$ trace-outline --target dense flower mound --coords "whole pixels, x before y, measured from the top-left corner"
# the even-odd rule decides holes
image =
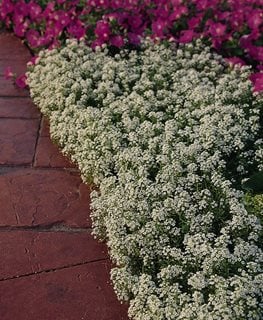
[[[100,188],[92,193],[94,234],[107,240],[111,256],[117,266],[112,271],[112,277],[119,299],[130,301],[129,315],[136,320],[217,320],[263,319],[262,296],[263,277],[262,270],[262,201],[250,196],[244,197],[240,183],[253,172],[263,168],[262,108],[263,96],[252,92],[248,67],[232,68],[219,56],[213,54],[199,42],[176,48],[171,45],[144,43],[140,50],[130,52],[123,50],[119,54],[111,55],[106,47],[93,51],[82,43],[68,42],[65,48],[42,52],[38,62],[27,75],[32,97],[43,113],[50,118],[52,136],[79,166],[84,181],[93,181]]]

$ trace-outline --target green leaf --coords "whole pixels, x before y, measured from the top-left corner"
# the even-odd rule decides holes
[[[243,182],[243,188],[246,190],[250,191],[255,194],[258,194],[263,192],[263,171],[259,171],[261,172],[254,173],[244,184]]]

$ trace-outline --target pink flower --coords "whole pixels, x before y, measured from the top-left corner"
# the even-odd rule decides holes
[[[194,29],[199,26],[199,25],[201,21],[201,17],[193,17],[191,18],[187,21],[187,22],[189,29]]]
[[[168,19],[169,15],[169,11],[167,7],[166,6],[162,6],[160,7],[154,11],[156,17],[158,17],[160,19],[165,20],[163,19]]]
[[[241,28],[243,27],[245,18],[245,13],[242,7],[241,8],[237,8],[237,9],[232,11],[230,17],[229,22],[233,29],[237,31]]]
[[[110,39],[110,44],[119,48],[123,46],[124,44],[124,40],[122,36],[120,35],[115,35],[117,36],[112,36]]]
[[[14,24],[19,25],[17,24],[22,24],[24,21],[24,15],[17,13],[16,12],[13,16],[13,20]]]
[[[97,47],[101,47],[103,43],[104,45],[105,42],[101,39],[97,39],[93,41],[91,45],[91,48],[94,49]]]
[[[186,6],[180,6],[178,7],[173,9],[173,10],[169,17],[169,21],[173,21],[182,18],[180,17],[188,12],[188,10]]]
[[[60,46],[61,42],[57,39],[53,39],[53,40],[49,46],[48,47],[49,50],[51,50]]]
[[[50,34],[46,33],[43,36],[39,37],[38,42],[38,47],[46,47],[52,42],[53,38]]]
[[[209,32],[212,37],[222,37],[225,33],[226,29],[226,25],[224,25],[221,23],[210,23]]]
[[[130,30],[134,30],[133,31],[140,28],[142,26],[143,22],[143,17],[142,17],[138,15],[132,15],[128,17],[128,21],[130,28]]]
[[[248,18],[247,23],[250,29],[257,29],[263,22],[263,12],[260,10],[255,10],[251,13],[249,13],[249,17]]]
[[[19,24],[16,24],[14,27],[14,32],[16,36],[20,37],[24,37],[25,33],[27,29],[27,26],[23,23]]]
[[[238,57],[230,57],[232,58],[228,58],[224,59],[230,64],[230,66],[238,65],[243,66],[247,64],[240,58]]]
[[[211,8],[216,7],[217,7],[218,0],[195,0],[196,5],[198,10],[203,10],[213,7]]]
[[[15,82],[18,87],[21,88],[25,88],[27,86],[26,82],[27,78],[26,75],[22,74],[24,75],[22,75],[17,78],[16,78]]]
[[[29,14],[31,19],[34,20],[38,18],[41,14],[42,13],[42,9],[38,4],[31,1],[29,4]]]
[[[18,3],[17,1],[14,9],[15,13],[23,16],[27,16],[29,12],[29,8],[27,3],[23,1],[18,1]]]
[[[26,38],[29,44],[32,48],[35,48],[39,46],[39,40],[40,36],[39,32],[33,29],[30,29],[26,34]]]
[[[67,28],[68,33],[72,36],[79,40],[80,39],[84,37],[86,33],[86,29],[83,23],[79,20],[72,22]]]
[[[255,73],[250,76],[250,80],[251,80],[254,86],[254,90],[255,92],[259,92],[263,91],[263,72],[257,72],[259,73]]]
[[[113,0],[115,1],[111,1],[110,6],[110,7],[114,9],[118,9],[122,7],[123,3],[123,1],[121,0]]]
[[[55,23],[52,21],[50,21],[48,25],[46,27],[46,36],[48,36],[52,38],[58,37],[62,32],[63,30],[63,28],[59,22],[55,22]]]
[[[98,6],[99,6],[105,9],[109,6],[109,0],[97,0],[98,4]]]
[[[110,27],[108,22],[100,20],[100,21],[97,22],[95,30],[95,33],[98,38],[104,42],[108,40],[110,35]]]
[[[181,43],[186,43],[191,42],[194,36],[194,31],[192,30],[182,30],[179,39],[180,44]]]
[[[15,75],[14,74],[12,71],[10,66],[6,67],[6,68],[4,72],[4,76],[6,80],[12,79]]]
[[[140,41],[141,41],[140,37],[141,36],[137,34],[132,32],[128,32],[128,38],[130,43],[134,45],[139,45]]]
[[[60,11],[55,11],[53,14],[53,18],[56,22],[56,24],[61,26],[63,28],[67,26],[71,21],[71,20],[68,13],[62,10],[58,10]]]
[[[7,1],[2,1],[2,3],[0,5],[0,17],[3,19],[5,19],[8,14],[13,12],[14,8],[14,4],[9,0],[5,0]]]
[[[37,56],[33,56],[27,64],[28,66],[35,65],[37,62],[38,64],[39,58],[38,56]]]
[[[87,5],[95,7],[106,8],[109,6],[109,0],[88,0],[87,3]],[[113,2],[115,2],[114,0]]]
[[[50,19],[51,15],[55,10],[55,2],[51,1],[46,5],[46,7],[43,12],[43,17],[47,19]]]
[[[166,27],[166,22],[163,20],[159,19],[155,21],[152,24],[152,30],[155,36],[160,37],[158,38],[163,38],[164,36],[165,31]]]
[[[258,46],[250,45],[247,49],[248,52],[252,58],[260,62],[263,62],[263,46]]]

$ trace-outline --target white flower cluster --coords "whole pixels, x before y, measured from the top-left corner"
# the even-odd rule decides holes
[[[262,234],[262,226],[258,216],[246,208],[240,182],[252,172],[263,167],[262,96],[252,93],[251,83],[247,80],[249,69],[231,68],[199,42],[175,49],[170,45],[145,43],[140,50],[129,52],[124,50],[112,56],[107,48],[99,49],[94,52],[83,44],[70,41],[65,48],[42,52],[38,64],[27,74],[32,97],[43,113],[49,117],[52,136],[79,167],[84,181],[94,181],[100,191],[93,191],[92,200],[94,233],[107,240],[111,255],[117,266],[112,271],[112,277],[116,291],[120,299],[130,301],[129,315],[136,320],[260,320],[263,316]]]

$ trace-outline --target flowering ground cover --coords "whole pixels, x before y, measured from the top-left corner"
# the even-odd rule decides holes
[[[262,125],[263,85],[263,6],[261,0],[141,0],[108,0],[68,1],[0,0],[0,22],[4,28],[11,30],[27,44],[34,56],[29,67],[29,74],[17,78],[16,82],[21,88],[28,84],[34,101],[49,118],[53,138],[80,168],[83,180],[96,186],[92,198],[94,234],[101,239],[106,239],[116,266],[112,271],[112,279],[119,299],[130,302],[129,315],[135,320],[206,320],[229,319],[234,320],[263,319],[262,300],[262,223],[263,201],[262,195],[263,147]],[[11,66],[6,69],[6,78],[14,77]]]
[[[19,37],[25,40],[32,52],[36,53],[41,49],[48,47],[50,48],[64,44],[65,40],[72,37],[78,39],[85,38],[88,44],[93,47],[106,43],[116,48],[138,45],[143,37],[149,35],[154,38],[158,38],[183,43],[191,42],[195,38],[203,37],[219,53],[233,63],[247,64],[253,66],[255,73],[251,78],[255,86],[255,90],[263,90],[263,76],[262,72],[263,64],[263,6],[261,0],[167,0],[89,0],[85,1],[81,0],[68,1],[62,0],[49,1],[45,0],[0,0],[0,20],[5,27],[11,30]],[[25,86],[23,75],[17,85]]]
[[[112,272],[112,279],[119,298],[130,302],[129,315],[135,320],[213,320],[220,319],[243,320],[247,319],[259,320],[263,318],[262,297],[263,276],[262,271],[262,213],[263,203],[260,188],[252,190],[255,194],[243,191],[244,186],[249,186],[249,177],[262,174],[263,166],[263,138],[262,134],[263,112],[263,94],[253,92],[251,83],[248,79],[250,72],[248,67],[232,67],[200,42],[178,46],[173,44],[161,43],[154,44],[149,39],[136,50],[122,50],[114,55],[108,47],[98,48],[94,51],[83,42],[67,41],[65,47],[41,52],[38,60],[28,73],[28,82],[33,100],[50,120],[52,137],[80,168],[84,182],[92,182],[97,186],[92,195],[94,235],[107,241],[111,256],[116,265]]]

